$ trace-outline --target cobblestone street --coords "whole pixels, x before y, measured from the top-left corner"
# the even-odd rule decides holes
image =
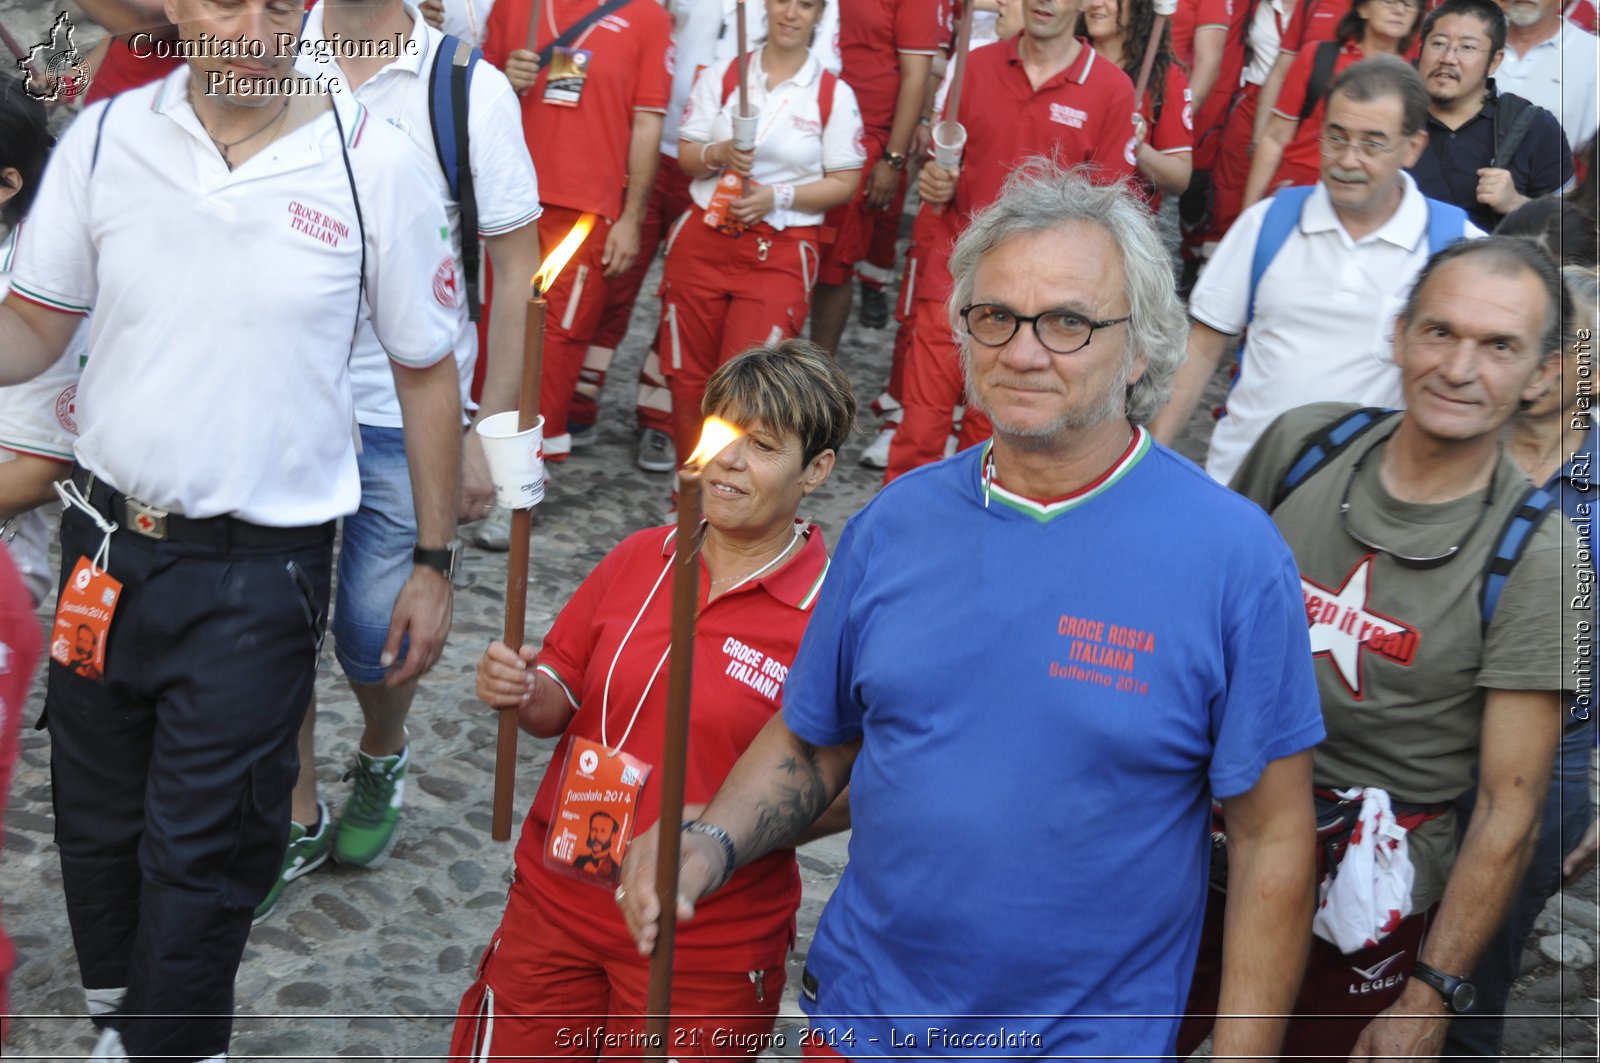
[[[277,910],[252,932],[238,979],[232,1059],[431,1059],[444,1055],[455,1007],[502,912],[511,866],[512,846],[488,838],[496,718],[473,694],[473,667],[483,648],[502,628],[506,556],[469,547],[457,579],[454,628],[443,659],[422,685],[411,719],[412,761],[399,842],[387,863],[375,871],[350,870],[331,863],[290,885]],[[5,821],[0,883],[5,924],[19,949],[11,996],[17,1015],[2,1054],[10,1059],[81,1059],[93,1046],[62,900],[49,786],[49,740],[31,728],[43,696],[40,668]],[[633,391],[637,367],[656,330],[658,303],[642,297],[606,388],[598,441],[552,469],[553,481],[536,516],[527,630],[535,642],[582,577],[626,534],[666,518],[670,477],[641,471],[634,461]],[[1594,1058],[1595,1047],[1597,912],[1593,871],[1579,887],[1553,898],[1534,934],[1508,1022],[1507,1057]],[[894,331],[863,329],[853,320],[840,353],[859,398],[863,429],[842,456],[830,480],[802,509],[834,543],[847,518],[874,495],[882,474],[857,464],[875,426],[866,405],[882,390]],[[336,817],[349,789],[339,779],[353,758],[361,727],[361,712],[328,651],[318,679],[318,782]],[[808,845],[799,854],[805,891],[775,1056],[798,1057],[795,985],[818,916],[847,860],[848,834]],[[25,48],[42,37],[63,0],[0,0],[0,21]],[[555,744],[523,735],[520,742],[515,818],[518,829]],[[1210,418],[1197,418],[1181,448],[1193,458],[1201,454]],[[83,51],[100,34],[72,7]],[[659,265],[643,290],[654,293]]]

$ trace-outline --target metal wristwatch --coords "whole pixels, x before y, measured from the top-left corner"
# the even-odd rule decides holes
[[[1475,987],[1468,979],[1446,974],[1418,960],[1414,965],[1412,975],[1434,989],[1441,995],[1448,1010],[1456,1014],[1464,1013],[1472,1007],[1476,994]]]
[[[461,540],[452,540],[443,547],[435,548],[424,548],[419,544],[413,546],[413,563],[433,568],[441,573],[448,581],[452,581],[458,566],[461,550]]]
[[[895,152],[886,150],[881,157],[881,161],[885,162],[894,170],[899,171],[904,169],[907,161],[907,155],[902,152]]]

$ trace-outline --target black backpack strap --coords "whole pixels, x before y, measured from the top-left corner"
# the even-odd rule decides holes
[[[451,102],[454,118],[459,191],[458,205],[460,214],[463,271],[469,318],[476,323],[481,315],[479,280],[480,268],[479,218],[469,150],[470,146],[468,113],[471,72],[477,53],[467,42],[457,42],[456,53],[452,60],[451,83]]]
[[[556,47],[567,47],[583,33],[589,26],[610,14],[626,6],[632,0],[608,0],[608,2],[593,10],[572,24],[554,40],[536,53],[540,70],[547,69]]]
[[[117,97],[113,96],[108,98],[96,125],[95,139],[91,157],[90,174],[92,176],[97,165],[105,125],[108,114]]]
[[[1483,627],[1486,632],[1510,574],[1525,550],[1540,522],[1557,504],[1557,493],[1544,487],[1530,486],[1504,525],[1486,565],[1480,591],[1480,610]]]
[[[1365,432],[1394,411],[1375,407],[1365,407],[1344,415],[1313,436],[1290,464],[1273,493],[1268,512],[1275,511],[1291,492],[1312,476]]]
[[[355,336],[359,330],[361,315],[361,305],[365,284],[366,250],[364,220],[343,122],[339,114],[337,101],[330,97],[330,105],[339,140],[343,162],[351,192],[360,240],[360,271],[358,281],[358,298],[355,330],[352,335],[352,350],[354,345]],[[361,106],[357,104],[359,116]]]
[[[1523,141],[1537,115],[1536,106],[1524,98],[1513,94],[1497,94],[1496,101],[1496,110],[1493,122],[1494,151],[1490,164],[1492,168],[1506,169]]]
[[[1343,44],[1338,40],[1322,41],[1317,44],[1311,73],[1299,117],[1300,121],[1307,120],[1320,102],[1327,96],[1337,59]]]

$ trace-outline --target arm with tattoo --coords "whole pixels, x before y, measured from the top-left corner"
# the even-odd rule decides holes
[[[838,746],[815,746],[794,735],[778,714],[767,724],[737,762],[719,792],[698,819],[726,831],[733,844],[736,868],[768,853],[821,834],[809,828],[822,817],[837,830],[848,824],[835,802],[847,786],[860,741]],[[656,831],[654,827],[630,846],[623,870],[619,904],[640,949],[647,956],[653,948],[660,909],[654,894]],[[678,920],[691,919],[695,902],[721,884],[732,870],[723,843],[708,834],[686,833],[681,840]]]

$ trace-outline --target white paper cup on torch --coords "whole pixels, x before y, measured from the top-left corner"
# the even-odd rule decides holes
[[[932,138],[934,149],[934,160],[940,168],[949,171],[959,170],[968,133],[960,122],[946,120],[935,125],[932,132]]]
[[[747,152],[753,150],[755,146],[760,114],[745,115],[736,113],[732,116],[733,138],[734,147],[738,150]]]
[[[544,464],[542,454],[543,416],[537,418],[533,427],[525,431],[518,431],[518,411],[507,411],[482,419],[475,428],[482,440],[498,504],[510,510],[527,509],[542,501],[544,494]]]

